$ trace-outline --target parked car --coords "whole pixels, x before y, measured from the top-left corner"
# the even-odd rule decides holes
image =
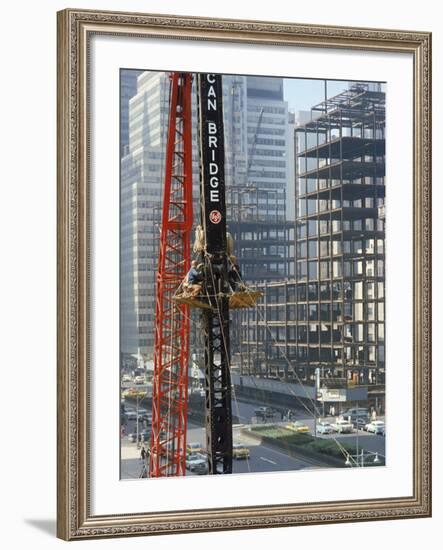
[[[307,433],[310,431],[308,426],[307,426],[305,422],[301,421],[296,421],[288,424],[285,427],[290,430],[294,431],[298,433]]]
[[[343,418],[348,420],[349,418],[352,423],[358,419],[363,419],[367,422],[369,419],[369,412],[367,408],[361,407],[354,407],[348,409],[341,414]]]
[[[143,432],[139,432],[138,437],[138,441],[141,442],[146,442],[150,440],[150,432],[144,431]],[[131,443],[136,443],[137,441],[137,434],[135,433],[130,433],[128,436],[129,441],[133,442]]]
[[[195,454],[190,454],[187,456],[185,466],[186,464],[186,469],[193,471],[196,466],[198,467],[202,465],[207,465],[207,457],[204,455],[200,453],[193,453]]]
[[[335,421],[332,425],[333,430],[339,433],[352,433],[353,431],[353,425],[347,420],[343,419],[339,419]]]
[[[248,447],[241,443],[234,443],[233,446],[233,458],[238,459],[248,459],[250,456],[250,450]]]
[[[367,419],[365,418],[357,418],[351,422],[356,429],[360,429],[362,430],[366,429],[367,421]]]
[[[379,435],[384,435],[385,431],[385,422],[377,420],[376,420],[366,424],[365,429],[367,431],[370,433],[378,434]]]
[[[329,434],[333,432],[334,430],[332,426],[329,422],[320,421],[319,423],[318,421],[316,428],[316,432],[320,434]]]
[[[139,417],[148,424],[152,424],[152,414],[150,413],[144,413]]]
[[[200,453],[204,451],[202,444],[199,442],[191,442],[187,444],[186,450],[187,454],[191,454]]]
[[[135,420],[137,419],[137,415],[136,411],[131,409],[127,409],[125,412],[126,419],[129,420]]]
[[[207,462],[202,463],[198,462],[193,465],[193,470],[192,468],[193,473],[197,474],[198,475],[207,475],[209,472],[209,467],[207,463]]]

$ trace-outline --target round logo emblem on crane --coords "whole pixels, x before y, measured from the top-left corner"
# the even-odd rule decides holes
[[[213,224],[217,224],[221,222],[222,217],[221,213],[217,210],[212,210],[209,215],[209,219]]]

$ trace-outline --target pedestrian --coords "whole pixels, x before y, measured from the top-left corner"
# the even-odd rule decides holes
[[[141,453],[140,453],[142,461],[144,462],[146,458],[146,451],[144,446],[143,444],[141,451]]]

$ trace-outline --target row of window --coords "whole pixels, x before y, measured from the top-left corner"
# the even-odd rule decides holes
[[[345,361],[347,366],[365,366],[369,364],[381,366],[384,366],[385,356],[385,350],[383,345],[368,345],[366,346],[350,346],[344,349],[340,348],[297,346],[288,346],[285,351],[285,357],[291,360],[294,359],[298,362],[327,363],[338,366],[342,366]],[[283,359],[282,353],[278,346],[272,345],[268,345],[266,351],[266,359]],[[284,340],[279,340],[279,333],[275,334],[277,342],[284,342]]]
[[[285,179],[286,177],[286,172],[280,171],[268,171],[263,168],[262,170],[251,170],[249,173],[250,177],[266,178],[277,179]]]
[[[385,180],[384,177],[376,176],[366,176],[353,179],[313,178],[306,178],[298,177],[296,183],[296,192],[297,196],[300,196],[329,188],[332,188],[341,185],[353,184],[366,185],[374,185],[381,186],[385,184]]]
[[[297,321],[304,322],[313,321],[336,322],[353,321],[357,322],[362,321],[384,321],[384,301],[372,302],[353,302],[348,301],[343,303],[342,302],[324,303],[309,303],[289,304],[284,307],[269,307],[262,309],[261,307],[258,314],[253,313],[248,316],[250,321],[260,321],[265,319],[269,321]]]
[[[260,124],[267,124],[284,125],[288,122],[287,121],[285,117],[276,117],[262,116],[261,119]],[[254,123],[258,124],[259,120],[259,116],[254,116],[248,115],[247,120],[248,123]]]
[[[344,231],[384,231],[384,220],[377,218],[364,218],[366,219],[344,220],[297,220],[296,225],[296,234],[298,239],[302,239],[308,237],[315,237],[319,235],[326,235],[330,233],[336,233]]]
[[[300,217],[315,214],[319,212],[324,212],[340,208],[375,208],[384,204],[384,199],[380,198],[376,200],[370,196],[364,199],[348,200],[331,199],[333,200],[325,199],[310,198],[308,199],[297,199],[297,216]]]
[[[359,277],[363,276],[372,277],[384,277],[384,260],[365,260],[359,259],[354,261],[340,260],[308,261],[302,260],[296,262],[296,278],[300,280],[307,279],[311,280],[335,278],[348,277]]]
[[[371,255],[376,253],[380,255],[384,254],[384,239],[367,239],[363,240],[344,240],[343,242],[338,240],[323,240],[319,241],[315,240],[305,240],[297,243],[297,259],[324,257],[346,254],[364,254]]]
[[[312,301],[319,301],[359,299],[384,299],[384,282],[366,281],[357,281],[353,283],[349,281],[338,281],[331,283],[326,282],[318,283],[307,283],[290,284],[278,286],[268,286],[264,288],[267,303],[273,305],[285,305],[286,303]]]
[[[260,112],[262,111],[266,113],[270,113],[285,114],[287,113],[287,109],[283,107],[272,106],[266,105],[260,105],[249,104],[248,107],[247,111],[250,112]]]
[[[248,126],[247,128],[248,134],[267,135],[273,135],[284,136],[286,133],[286,129],[275,128],[263,127],[258,128],[258,130],[256,126]],[[284,141],[283,144],[285,143]]]

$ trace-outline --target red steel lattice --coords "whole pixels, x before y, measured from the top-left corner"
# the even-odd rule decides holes
[[[192,74],[172,73],[170,77],[170,104],[160,245],[156,292],[156,310],[151,444],[150,451],[150,477],[176,476],[185,475],[188,377],[189,343],[189,306],[175,303],[173,297],[190,268],[190,242],[193,219],[192,204],[192,121],[191,98]]]

